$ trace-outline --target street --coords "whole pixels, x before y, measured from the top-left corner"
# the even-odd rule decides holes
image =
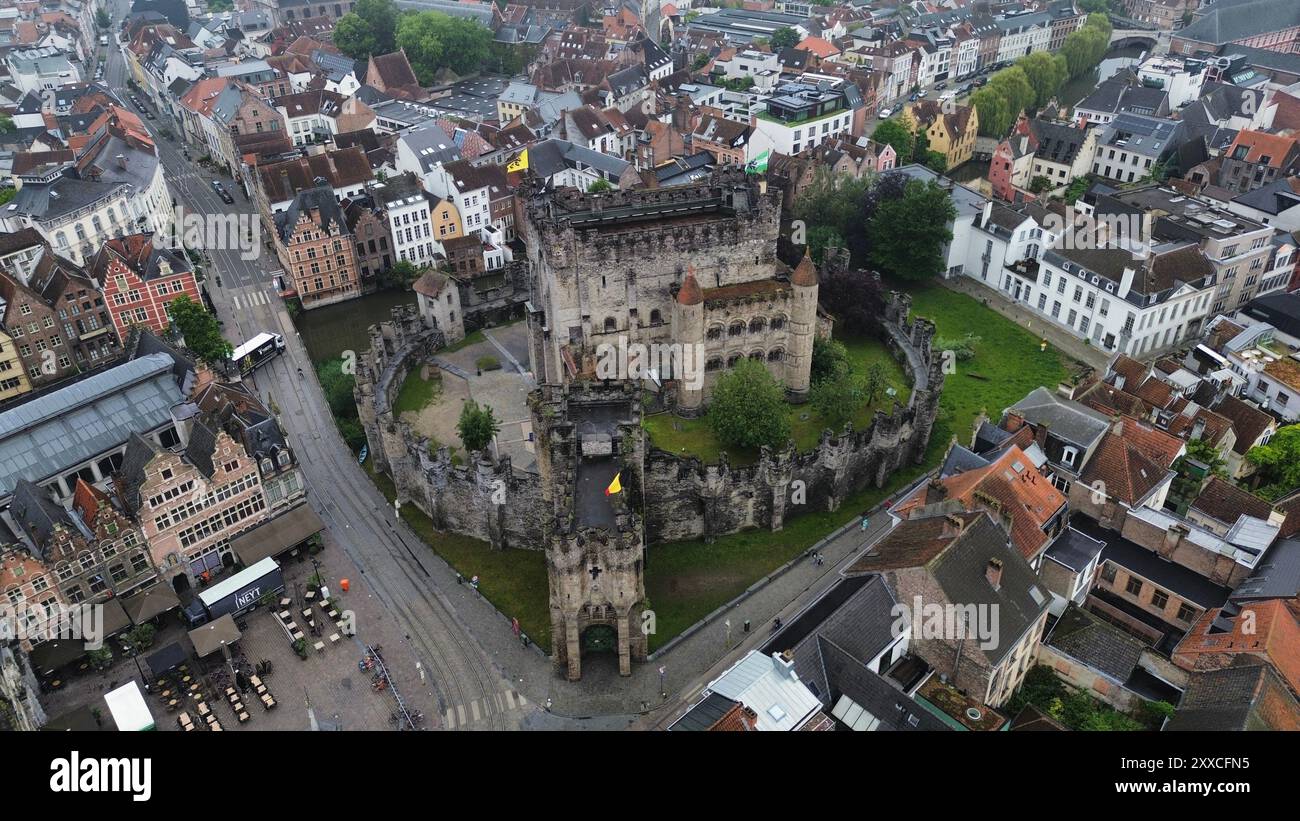
[[[378,593],[388,611],[403,625],[411,650],[428,674],[439,698],[440,720],[433,725],[447,727],[447,717],[468,713],[482,718],[456,729],[515,729],[522,715],[492,710],[500,693],[510,688],[525,692],[535,705],[544,701],[550,665],[535,653],[520,653],[508,678],[497,668],[446,599],[443,590],[455,586],[454,574],[399,520],[338,435],[315,377],[300,377],[296,371],[314,372],[313,365],[274,289],[270,273],[278,267],[258,236],[258,258],[243,261],[239,250],[207,250],[206,286],[215,304],[226,338],[236,346],[261,330],[283,333],[287,351],[258,370],[249,385],[277,412],[306,478],[310,503],[326,523],[330,534]],[[158,119],[146,121],[167,171],[168,185],[178,206],[198,214],[243,212],[256,219],[254,207],[241,196],[235,182],[222,179],[235,196],[235,205],[225,205],[211,187],[212,175],[182,156],[180,125],[172,123],[176,143],[158,136],[169,115],[159,112]],[[127,95],[127,66],[116,42],[110,46],[105,83],[120,96]],[[116,24],[122,17],[126,4],[120,0],[110,6]],[[501,622],[499,629],[508,635],[508,623]],[[517,669],[531,659],[528,669]]]

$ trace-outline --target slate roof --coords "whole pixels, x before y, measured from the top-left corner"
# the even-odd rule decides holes
[[[1300,6],[1292,0],[1257,0],[1245,3],[1225,2],[1221,1],[1209,6],[1189,25],[1179,31],[1176,35],[1182,39],[1214,44],[1224,44],[1269,32],[1279,32],[1300,25]]]
[[[9,511],[15,523],[27,535],[43,560],[49,562],[54,558],[46,549],[57,527],[61,526],[76,530],[71,517],[65,508],[54,501],[47,490],[25,479],[19,481],[14,489]]]
[[[1233,451],[1243,456],[1247,451],[1274,421],[1267,413],[1241,399],[1231,396],[1226,396],[1214,408],[1215,412],[1231,420],[1236,436]]]
[[[1077,572],[1083,571],[1103,550],[1105,543],[1069,526],[1061,532],[1045,552],[1045,556]]]
[[[671,731],[707,731],[715,725],[736,706],[740,703],[717,693],[710,693],[667,728]]]
[[[1300,595],[1300,539],[1278,539],[1268,550],[1256,565],[1251,575],[1239,585],[1231,594],[1234,601],[1295,598]]]
[[[1071,602],[1053,627],[1045,643],[1122,683],[1128,680],[1138,663],[1146,644],[1128,633],[1098,618]]]
[[[1079,404],[1063,398],[1043,387],[1037,387],[1009,409],[1035,425],[1046,423],[1052,434],[1085,448],[1091,445],[1107,432],[1110,426],[1109,418]]]
[[[1102,527],[1088,517],[1076,514],[1071,520],[1071,526],[1088,536],[1106,543],[1101,555],[1101,561],[1112,561],[1163,588],[1206,609],[1218,607],[1228,600],[1231,590],[1213,582],[1193,570],[1162,558],[1158,554],[1127,539],[1117,532]]]
[[[1241,665],[1218,670],[1192,672],[1182,699],[1175,714],[1165,726],[1166,731],[1300,730],[1300,705],[1277,674],[1267,664],[1247,663]]]
[[[329,233],[332,225],[337,225],[343,234],[347,234],[347,221],[339,204],[335,198],[332,188],[323,186],[300,191],[286,211],[275,213],[275,222],[282,241],[287,241],[292,234],[302,214],[306,211],[316,212],[313,220],[325,233]]]

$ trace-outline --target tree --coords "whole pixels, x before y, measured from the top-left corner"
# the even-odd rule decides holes
[[[1257,494],[1269,500],[1276,500],[1300,487],[1300,423],[1279,428],[1267,444],[1252,447],[1246,454],[1248,460],[1259,469],[1261,484],[1257,489]]]
[[[771,46],[774,51],[787,48],[792,48],[800,42],[800,38],[798,32],[794,29],[790,27],[782,27],[775,30],[772,34],[770,41]]]
[[[96,27],[102,30],[106,30],[111,27],[112,23],[110,15],[104,7],[101,6],[96,9],[95,18]]]
[[[864,395],[867,405],[875,402],[877,396],[885,391],[889,386],[888,374],[883,364],[877,361],[872,363],[868,369],[863,384]]]
[[[185,346],[198,357],[209,364],[216,365],[228,360],[233,350],[232,345],[222,337],[219,325],[215,316],[206,310],[202,304],[193,301],[187,296],[180,296],[168,304],[171,320],[171,330],[179,334],[184,338]]]
[[[1024,69],[1017,65],[998,72],[991,77],[987,88],[1002,96],[1006,101],[1010,121],[1012,125],[1021,112],[1034,105],[1035,91]],[[996,136],[1002,137],[1006,136],[1006,131]]]
[[[607,180],[603,179],[598,179],[591,183],[587,189],[588,193],[602,193],[614,190],[614,187]]]
[[[381,286],[387,288],[407,288],[419,278],[421,270],[408,260],[399,260],[387,270],[380,273],[379,277]]]
[[[811,183],[795,204],[794,211],[796,219],[803,221],[808,235],[798,243],[810,246],[815,258],[820,260],[825,248],[831,244],[846,246],[855,258],[862,259],[866,249],[863,213],[870,185],[868,180],[837,176],[824,167],[817,170]]]
[[[692,69],[697,71],[701,69],[710,62],[711,58],[707,52],[702,52],[696,56],[692,64]]]
[[[811,402],[826,425],[834,430],[839,430],[856,415],[865,403],[864,379],[850,369],[844,369],[834,375],[813,385],[811,392]]]
[[[365,434],[359,420],[358,410],[354,398],[355,378],[353,374],[344,372],[342,357],[317,364],[317,378],[340,433],[345,442],[354,452],[359,450],[366,442]]]
[[[332,34],[333,44],[344,54],[355,59],[365,59],[372,55],[383,53],[378,46],[373,27],[354,12],[350,12],[338,20]]]
[[[811,381],[814,387],[820,382],[833,378],[850,369],[847,348],[839,341],[816,336],[814,340],[811,358],[810,373]]]
[[[995,90],[986,86],[975,91],[970,98],[970,104],[974,106],[979,116],[979,132],[981,136],[1001,138],[1009,133],[1013,124],[1013,117],[1007,100]]]
[[[473,399],[469,399],[463,404],[457,427],[462,443],[469,452],[483,451],[500,429],[499,421],[497,420],[491,407],[481,406]]]
[[[17,194],[17,189],[10,187],[0,188],[0,205],[9,203]]]
[[[1174,461],[1172,468],[1176,474],[1171,486],[1171,496],[1190,502],[1199,494],[1205,479],[1212,475],[1227,480],[1226,463],[1219,451],[1212,445],[1197,437],[1188,441],[1185,454]],[[1191,461],[1199,463],[1203,468],[1192,466]]]
[[[1082,28],[1071,33],[1067,36],[1059,53],[1065,57],[1070,78],[1076,78],[1088,73],[1098,64],[1108,49],[1112,27],[1105,15],[1090,14]]]
[[[0,113],[0,134],[7,134],[16,130],[16,127],[11,116],[4,113]]]
[[[869,333],[876,325],[884,304],[880,283],[874,274],[859,267],[841,270],[824,270],[819,279],[819,301],[836,319],[836,326],[851,334]]]
[[[873,131],[872,138],[876,143],[885,143],[892,146],[901,162],[913,156],[915,138],[911,131],[900,122],[891,119],[882,121]]]
[[[344,53],[356,59],[364,59],[370,56],[386,54],[396,50],[396,34],[399,12],[392,0],[357,0],[352,10],[337,21],[334,32],[334,45]]]
[[[1052,190],[1053,186],[1051,179],[1045,176],[1039,175],[1033,177],[1030,182],[1029,189],[1031,193],[1040,194]]]
[[[750,449],[765,445],[775,448],[783,447],[789,439],[790,429],[788,410],[782,385],[776,381],[763,363],[742,357],[732,369],[717,380],[707,415],[709,425],[719,440],[729,446]]]
[[[948,170],[948,160],[946,155],[940,152],[932,150],[928,150],[918,160],[927,167],[936,172],[941,174]]]
[[[906,279],[924,279],[946,270],[943,248],[953,238],[949,226],[956,214],[949,192],[934,181],[909,180],[902,198],[881,202],[867,229],[873,263],[894,275]]]
[[[431,86],[438,71],[446,68],[459,75],[465,75],[478,71],[490,54],[491,32],[474,20],[457,18],[434,11],[407,13],[397,19],[396,45],[404,49],[420,83]]]
[[[1091,184],[1092,180],[1090,175],[1082,175],[1072,180],[1066,190],[1064,198],[1066,203],[1072,205],[1085,193]]]
[[[1033,107],[1040,108],[1047,104],[1057,93],[1067,78],[1068,66],[1065,58],[1058,54],[1053,55],[1046,52],[1035,52],[1020,59],[1016,64],[1025,74],[1034,93]]]

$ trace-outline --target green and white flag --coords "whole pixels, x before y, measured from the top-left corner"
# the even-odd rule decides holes
[[[765,173],[768,168],[768,163],[770,155],[770,149],[766,149],[746,165],[746,173]]]

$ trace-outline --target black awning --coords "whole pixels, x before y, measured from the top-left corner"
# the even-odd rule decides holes
[[[126,612],[132,623],[139,625],[154,618],[163,613],[180,606],[180,602],[175,592],[166,584],[160,583],[121,600]]]
[[[173,642],[160,650],[148,656],[146,660],[149,668],[155,677],[159,676],[185,662],[188,658],[188,654],[180,642]]]
[[[120,600],[116,598],[112,598],[103,602],[103,629],[105,637],[113,635],[131,626],[131,622]]]
[[[231,548],[244,566],[249,567],[267,557],[275,557],[299,544],[325,528],[324,523],[310,506],[304,503],[238,536],[231,541]]]
[[[83,639],[59,639],[48,641],[34,647],[29,656],[32,666],[39,675],[47,676],[85,656],[88,652]]]

